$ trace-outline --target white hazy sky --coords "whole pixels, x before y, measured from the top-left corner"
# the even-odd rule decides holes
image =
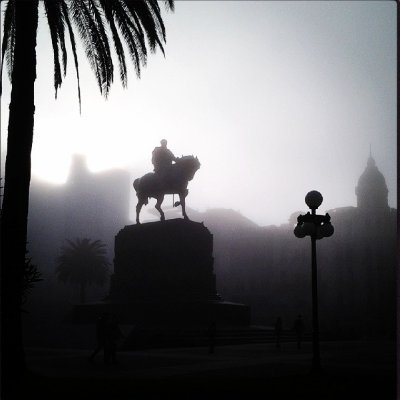
[[[167,32],[166,57],[159,51],[150,57],[139,81],[131,68],[127,91],[116,81],[106,102],[100,95],[93,75],[82,53],[80,64],[82,99],[82,116],[79,111],[74,67],[70,53],[67,76],[56,100],[54,99],[52,53],[47,23],[41,13],[38,37],[38,75],[36,83],[36,113],[32,163],[32,174],[53,183],[62,183],[67,177],[72,155],[76,153],[86,154],[91,171],[99,171],[117,167],[131,172],[132,179],[152,170],[151,151],[165,137],[174,155],[191,154],[197,155],[202,165],[189,187],[188,205],[199,210],[217,207],[233,208],[261,225],[285,223],[292,212],[305,209],[304,196],[310,190],[319,190],[325,198],[320,211],[335,207],[356,205],[355,188],[358,178],[365,168],[370,146],[378,167],[387,179],[390,206],[396,207],[396,3],[389,1],[177,1],[174,13],[163,13]],[[2,150],[5,151],[10,85],[4,73],[1,121]],[[132,195],[132,210],[136,204]]]

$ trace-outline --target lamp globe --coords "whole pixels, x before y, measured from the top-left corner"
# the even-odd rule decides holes
[[[305,201],[308,207],[313,210],[317,209],[321,204],[323,200],[321,193],[315,190],[308,192],[305,198]]]

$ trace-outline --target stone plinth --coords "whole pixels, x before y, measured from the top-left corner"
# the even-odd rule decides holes
[[[115,243],[114,274],[111,278],[110,293],[108,299],[102,302],[77,305],[74,311],[76,321],[83,322],[93,321],[104,312],[114,312],[121,323],[129,323],[148,326],[205,325],[214,320],[222,324],[243,326],[250,324],[250,309],[246,305],[223,301],[217,293],[215,275],[213,269],[213,236],[203,224],[181,219],[175,219],[162,222],[155,222],[138,225],[125,226],[116,236]]]
[[[169,300],[174,301],[189,300],[217,300],[215,276],[213,272],[213,236],[203,224],[180,219],[166,220],[168,221],[127,226],[118,233],[115,240],[114,274],[111,279],[110,300],[121,301],[133,300],[140,301]]]

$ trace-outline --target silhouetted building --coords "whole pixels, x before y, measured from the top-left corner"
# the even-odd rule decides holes
[[[128,222],[131,185],[129,172],[114,170],[98,173],[91,173],[88,169],[85,158],[81,156],[74,156],[68,178],[65,184],[50,184],[36,179],[32,179],[30,194],[30,203],[28,227],[28,246],[33,262],[37,264],[45,279],[41,287],[46,286],[56,294],[60,289],[66,298],[65,292],[71,292],[71,288],[64,288],[57,283],[54,275],[55,265],[55,260],[66,239],[73,240],[78,237],[95,240],[100,239],[106,244],[110,262],[112,262],[113,254],[114,238],[119,229]],[[107,286],[100,290],[106,295]],[[73,297],[69,297],[70,303],[77,300]]]
[[[366,168],[360,177],[356,188],[357,202],[357,207],[349,207],[337,208],[329,211],[335,226],[335,234],[326,242],[320,246],[320,259],[329,265],[329,271],[322,270],[321,282],[323,299],[320,307],[329,307],[328,318],[323,318],[326,326],[336,326],[339,331],[356,333],[361,332],[363,336],[386,335],[393,335],[395,327],[396,243],[396,227],[397,211],[388,206],[388,191],[384,177],[377,167],[373,158],[369,157]]]
[[[388,206],[388,191],[385,180],[371,156],[356,186],[357,207],[344,207],[328,210],[336,232],[331,238],[318,241],[318,284],[321,333],[326,334],[357,337],[394,335],[395,323],[396,239],[396,223],[397,211]],[[300,312],[304,317],[307,326],[311,328],[311,255],[309,240],[298,240],[293,233],[297,216],[305,211],[299,211],[292,214],[288,223],[280,226],[259,227],[237,213],[227,210],[213,211],[196,216],[196,220],[203,220],[215,235],[215,269],[221,295],[252,306],[252,323],[273,325],[275,316],[280,315],[286,320],[293,320]]]

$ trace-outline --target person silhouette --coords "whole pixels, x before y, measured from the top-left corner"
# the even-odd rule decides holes
[[[304,323],[301,315],[298,315],[298,317],[295,321],[293,330],[295,331],[297,344],[297,348],[299,349],[301,348],[301,344],[302,338],[304,331]]]
[[[117,318],[115,314],[111,314],[109,318],[105,323],[104,336],[104,344],[105,364],[117,364],[116,353],[118,341],[123,337],[123,335],[118,324]]]
[[[167,148],[167,140],[163,138],[160,142],[161,146],[155,147],[152,153],[152,163],[154,166],[154,172],[163,178],[167,175],[169,171],[173,161],[176,161],[176,158],[172,152],[172,151]]]
[[[276,340],[276,346],[279,350],[281,346],[281,339],[283,328],[282,322],[282,318],[280,317],[278,317],[275,323],[274,331]]]
[[[97,344],[95,349],[89,358],[89,362],[93,362],[95,357],[98,353],[99,351],[103,350],[104,352],[104,359],[105,357],[105,351],[104,347],[105,335],[105,329],[106,321],[108,317],[106,313],[100,316],[99,316],[96,322],[96,336]]]

